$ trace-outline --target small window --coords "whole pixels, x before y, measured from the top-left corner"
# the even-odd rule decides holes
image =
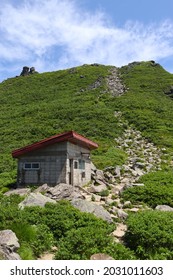
[[[40,164],[38,163],[32,163],[32,169],[39,169],[40,168]]]
[[[74,169],[78,169],[78,162],[76,161],[74,161]]]
[[[24,169],[31,169],[32,167],[31,163],[25,163],[24,165]]]
[[[79,159],[79,169],[85,170],[85,161],[81,159]]]
[[[40,164],[38,163],[24,163],[24,169],[27,170],[39,170],[40,168]]]

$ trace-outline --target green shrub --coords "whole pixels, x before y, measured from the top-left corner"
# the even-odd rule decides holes
[[[124,239],[126,244],[130,249],[134,251],[137,256],[141,259],[163,259],[172,260],[173,256],[173,234],[172,236],[173,228],[173,212],[166,212],[147,210],[149,211],[142,211],[128,216],[127,223],[128,229],[125,235]]]
[[[62,260],[81,260],[90,259],[91,255],[96,253],[100,253],[100,252],[108,254],[116,259],[135,259],[133,252],[126,248],[121,244],[117,244],[113,242],[113,238],[107,234],[106,230],[96,227],[91,227],[85,226],[87,227],[75,229],[68,232],[66,236],[60,239],[58,243],[58,247],[59,249],[56,254],[55,259]]]
[[[25,242],[23,242],[20,244],[20,248],[18,249],[18,253],[20,256],[22,260],[34,260],[35,258],[34,253],[33,255],[33,251],[29,244]]]
[[[141,202],[145,203],[154,208],[158,205],[165,204],[170,206],[173,207],[173,174],[172,170],[168,171],[159,171],[147,174],[141,177],[140,182],[145,184],[145,186],[141,186],[133,187],[129,188],[122,193],[122,196],[124,200],[129,200],[133,203],[141,203]]]

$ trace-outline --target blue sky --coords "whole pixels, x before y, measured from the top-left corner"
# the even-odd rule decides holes
[[[38,72],[48,72],[93,62],[109,65],[122,66],[134,61],[149,60],[154,60],[159,63],[168,71],[173,73],[173,0],[26,0],[1,0],[0,13],[0,81],[20,74],[23,66],[35,67]]]

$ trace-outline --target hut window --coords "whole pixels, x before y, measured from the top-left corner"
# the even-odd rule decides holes
[[[78,169],[78,162],[76,161],[74,161],[74,169]]]
[[[35,163],[24,163],[24,169],[27,170],[36,170],[40,169],[40,164],[38,163],[33,162]]]
[[[85,161],[81,159],[79,159],[79,169],[80,169],[84,170],[85,168]]]

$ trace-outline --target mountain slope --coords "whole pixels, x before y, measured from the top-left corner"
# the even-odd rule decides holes
[[[16,170],[16,163],[11,157],[12,150],[61,132],[73,129],[99,143],[100,147],[93,155],[93,160],[98,167],[104,167],[111,165],[122,164],[126,158],[125,152],[115,147],[114,139],[123,134],[123,130],[128,126],[127,122],[141,131],[142,135],[148,138],[159,146],[168,148],[170,155],[173,150],[173,127],[172,123],[173,115],[173,102],[171,98],[164,93],[170,91],[173,81],[173,75],[165,71],[161,66],[151,62],[142,62],[128,65],[116,70],[120,77],[115,75],[112,80],[112,75],[114,67],[95,64],[91,65],[85,65],[65,70],[14,78],[9,79],[0,84],[0,125],[1,129],[0,140],[0,150],[1,154],[0,165],[0,187],[6,186],[15,182]],[[124,125],[120,125],[118,119],[114,115],[114,111],[121,111],[124,119]],[[114,88],[116,88],[116,92],[120,91],[122,94],[114,94]]]

